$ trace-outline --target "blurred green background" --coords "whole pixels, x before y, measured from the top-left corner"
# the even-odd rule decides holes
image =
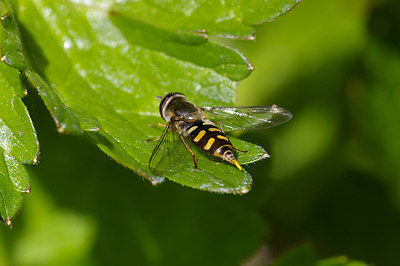
[[[302,261],[303,265],[312,265],[316,259],[342,255],[376,265],[400,265],[400,160],[400,1],[335,0],[331,1],[305,0],[292,11],[273,22],[257,26],[257,42],[233,41],[228,44],[240,50],[256,68],[253,74],[239,85],[237,99],[240,105],[267,105],[276,104],[290,110],[294,116],[292,121],[274,129],[244,133],[241,138],[264,146],[271,155],[270,159],[246,167],[254,178],[253,189],[245,196],[219,195],[198,191],[169,182],[156,187],[111,160],[84,137],[59,135],[47,111],[38,97],[32,94],[24,100],[28,106],[39,137],[41,152],[40,165],[28,167],[32,180],[32,193],[26,197],[22,210],[15,220],[12,229],[0,225],[0,265],[233,265],[241,263],[249,265],[266,265],[292,248],[307,246],[304,251],[311,253],[311,259]]]

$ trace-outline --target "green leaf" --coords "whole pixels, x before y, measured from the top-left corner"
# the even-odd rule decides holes
[[[259,0],[247,1],[245,0],[235,1],[138,1],[127,0],[117,4],[112,4],[112,12],[131,18],[136,21],[152,25],[169,31],[189,33],[206,34],[234,38],[239,38],[254,39],[254,28],[252,25],[260,24],[266,21],[272,21],[277,17],[287,12],[300,2],[300,0]]]
[[[292,265],[307,266],[316,266],[314,265],[321,266],[366,266],[367,264],[360,261],[351,260],[344,256],[338,256],[320,260],[317,260],[316,256],[316,252],[313,247],[308,244],[302,244],[304,245],[299,245],[292,248],[285,252],[275,261],[274,266],[288,266]]]
[[[273,265],[276,266],[287,266],[291,265],[306,266],[314,266],[317,264],[317,260],[315,252],[313,248],[308,244],[304,244],[302,245],[296,246],[283,253],[274,263]]]
[[[92,243],[96,229],[96,225],[92,219],[86,215],[75,213],[68,209],[59,208],[46,193],[41,186],[36,180],[41,180],[32,174],[32,182],[35,189],[34,194],[24,206],[24,216],[21,218],[27,222],[18,225],[18,231],[13,233],[18,236],[16,241],[12,243],[13,247],[9,249],[8,256],[11,264],[16,265],[87,265],[83,262],[86,254],[92,250]],[[53,242],[54,238],[58,241]],[[27,216],[29,217],[26,221]]]
[[[52,96],[43,99],[50,110],[59,108],[51,107],[49,103],[65,106],[70,121],[77,119],[69,124],[78,125],[104,151],[114,159],[148,179],[154,184],[162,183],[164,177],[155,176],[149,171],[148,162],[155,143],[144,140],[160,137],[162,130],[147,125],[162,122],[158,112],[159,99],[155,98],[168,92],[178,91],[184,93],[199,106],[212,105],[216,106],[233,105],[234,92],[236,81],[244,78],[250,73],[252,68],[242,55],[232,49],[208,42],[203,36],[189,34],[180,30],[174,31],[126,15],[125,11],[137,12],[135,7],[126,2],[122,8],[125,12],[116,11],[119,5],[112,1],[104,1],[96,5],[90,5],[77,1],[24,0],[19,2],[19,18],[29,34],[24,35],[27,51],[33,55],[39,46],[43,58],[31,57],[32,64],[36,69],[40,69],[44,78],[51,86],[38,85],[31,73],[27,72],[28,77],[36,87],[46,88],[47,94]],[[164,175],[169,179],[190,187],[216,192],[237,193],[247,192],[251,184],[251,176],[245,171],[239,171],[232,165],[215,160],[197,149],[200,171],[194,171],[192,162],[189,158],[180,165],[180,171],[170,172]],[[232,138],[232,142],[240,149],[251,150],[250,154],[240,155],[238,159],[243,165],[266,157],[266,153],[261,147]],[[236,19],[243,19],[250,14],[243,11]],[[55,119],[59,119],[59,114],[52,112]],[[225,23],[234,29],[236,24]],[[221,16],[227,10],[221,10]],[[271,12],[279,5],[274,5]]]
[[[0,2],[1,18],[2,30],[1,57],[1,61],[15,68],[22,70],[27,68],[27,63],[24,54],[23,48],[19,34],[19,31],[14,17],[14,13],[11,5],[8,0],[4,0]]]
[[[38,154],[38,144],[35,131],[32,122],[26,109],[22,101],[15,91],[21,91],[22,87],[21,82],[17,83],[19,79],[19,72],[15,69],[10,68],[4,64],[0,64],[0,215],[2,220],[9,224],[20,208],[22,203],[22,197],[21,193],[30,193],[29,177],[23,165],[37,162]]]
[[[21,193],[30,193],[29,176],[26,171],[25,167],[20,163],[10,154],[6,152],[0,147],[0,212],[1,220],[5,222],[7,225],[11,225],[13,219],[21,207],[22,203],[23,197]]]
[[[359,261],[351,260],[349,259],[345,256],[338,256],[336,257],[329,258],[327,259],[319,260],[317,266],[366,266],[369,264]]]

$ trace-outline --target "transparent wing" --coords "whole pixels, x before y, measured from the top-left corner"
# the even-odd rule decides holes
[[[208,115],[209,119],[215,122],[218,121],[223,125],[225,130],[254,129],[260,129],[273,127],[286,122],[292,118],[292,114],[287,110],[275,105],[270,106],[249,106],[227,107],[202,107],[201,109]]]
[[[173,123],[169,122],[166,127],[157,143],[156,147],[154,149],[150,158],[149,165],[150,170],[153,174],[162,175],[166,172],[171,170],[178,166],[182,162],[184,161],[184,157],[187,156],[187,151],[179,135],[173,130],[172,124]]]

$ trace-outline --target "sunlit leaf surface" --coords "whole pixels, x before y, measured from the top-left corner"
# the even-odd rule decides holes
[[[178,91],[184,93],[199,106],[208,105],[214,106],[233,105],[234,91],[236,81],[245,78],[252,71],[252,66],[236,51],[210,42],[202,35],[190,34],[192,30],[183,29],[177,22],[173,30],[162,27],[162,20],[153,14],[153,23],[139,16],[133,16],[140,8],[135,3],[104,1],[89,4],[85,1],[59,1],[26,0],[18,2],[19,17],[28,33],[23,35],[33,66],[50,83],[51,87],[33,73],[27,73],[28,78],[36,88],[42,91],[41,95],[55,119],[64,118],[65,128],[58,122],[60,130],[80,134],[80,129],[105,152],[117,161],[150,180],[154,185],[162,182],[164,177],[154,175],[149,171],[148,162],[155,143],[144,141],[161,135],[162,129],[148,126],[162,121],[158,112],[159,99],[155,96],[161,96],[168,92]],[[166,172],[165,177],[181,184],[195,188],[224,193],[246,193],[250,188],[252,179],[246,171],[240,171],[233,166],[214,159],[195,148],[199,161],[199,171],[194,171],[193,162],[189,159],[180,164],[179,171]],[[242,13],[231,12],[233,19],[231,23],[226,21],[227,29],[234,29],[236,23],[247,16],[250,25],[270,18],[279,5],[269,8],[260,2]],[[266,153],[261,147],[232,138],[232,142],[240,149],[251,151],[238,158],[239,162],[245,164],[259,160],[266,157]],[[256,6],[273,12],[265,17],[251,21],[250,14]],[[216,10],[220,17],[232,10],[232,6]],[[57,113],[59,105],[65,105],[61,116]],[[199,12],[210,4],[199,3]],[[292,0],[278,10],[286,10]],[[144,16],[146,6],[151,9],[146,3],[142,3]],[[169,14],[175,16],[175,11],[182,12],[176,8]],[[245,31],[239,30],[237,34],[243,36]],[[41,53],[33,53],[39,46]],[[223,30],[212,30],[223,35]]]
[[[26,108],[17,93],[23,90],[21,84],[18,71],[0,62],[0,218],[8,224],[11,224],[12,219],[21,207],[22,201],[22,197],[21,193],[30,193],[30,188],[29,177],[23,164],[29,164],[37,162],[38,150],[38,145],[34,129]]]

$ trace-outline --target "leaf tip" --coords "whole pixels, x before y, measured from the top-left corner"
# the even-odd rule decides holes
[[[5,21],[8,16],[8,13],[6,13],[0,16],[2,17],[0,19],[2,22]]]
[[[255,68],[254,67],[254,66],[249,63],[248,64],[248,68],[247,69],[252,72]]]
[[[0,57],[0,61],[7,64],[7,58],[4,54]]]
[[[251,186],[250,184],[249,186],[243,187],[238,190],[237,189],[237,194],[241,195],[246,194],[250,191],[252,187]]]
[[[73,134],[78,135],[83,133],[83,129],[78,126],[71,124],[72,125],[68,125],[64,123],[59,123],[59,121],[55,119],[57,130],[60,134]],[[94,130],[87,130],[90,131],[96,131]]]
[[[12,227],[12,218],[7,218],[9,219],[4,220],[4,222],[7,226]]]
[[[65,127],[64,127],[58,123],[56,122],[57,131],[61,134],[68,133],[68,132]]]
[[[247,40],[252,41],[256,40],[256,33],[254,30],[253,33],[247,37]]]
[[[29,194],[31,193],[31,187],[30,186],[25,190],[20,192],[24,193]]]
[[[153,177],[141,171],[136,172],[141,175],[151,182],[152,185],[155,186],[156,186],[164,182],[164,177]]]
[[[36,155],[33,159],[31,163],[32,164],[37,164],[39,159],[39,150]]]
[[[153,186],[157,186],[162,183],[163,182],[161,182],[158,180],[150,178],[151,179],[149,179],[151,183]]]
[[[4,222],[4,224],[11,228],[12,226],[13,220],[15,216],[15,215],[12,217],[8,217],[4,219],[1,217],[1,214],[0,217],[0,221]]]
[[[261,159],[263,159],[271,158],[271,157],[264,149],[262,156],[261,155]]]

